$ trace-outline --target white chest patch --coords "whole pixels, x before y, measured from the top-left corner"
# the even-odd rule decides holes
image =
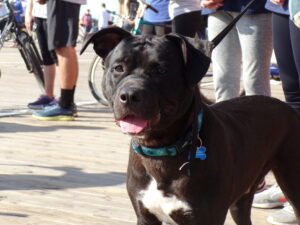
[[[157,189],[157,183],[156,181],[153,177],[152,180],[146,190],[144,190],[140,191],[139,199],[143,204],[145,208],[146,208],[160,220],[166,223],[176,225],[176,223],[170,216],[170,214],[174,211],[178,210],[182,210],[184,212],[192,210],[188,204],[188,203],[178,199],[176,196],[165,197],[163,196],[163,192]]]

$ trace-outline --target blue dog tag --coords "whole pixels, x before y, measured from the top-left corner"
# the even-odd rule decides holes
[[[205,151],[206,153],[206,148],[204,146],[200,146],[196,151],[195,158],[199,159],[204,160],[206,159],[206,155]]]

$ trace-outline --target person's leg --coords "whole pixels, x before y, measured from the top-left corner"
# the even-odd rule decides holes
[[[48,21],[50,20],[48,32],[49,36],[48,45],[50,49],[54,49],[57,55],[58,61],[58,68],[61,92],[61,95],[59,105],[64,108],[68,108],[73,105],[74,97],[74,93],[78,75],[78,62],[75,48],[76,44],[76,40],[78,33],[78,21],[79,17],[80,5],[62,1],[57,1],[51,0],[47,2],[48,16]],[[66,32],[61,32],[62,29]]]
[[[61,95],[59,103],[63,108],[69,108],[74,102],[74,95],[75,87],[77,82],[78,74],[78,62],[75,47],[71,46],[66,47],[58,48],[55,51],[57,55],[59,64],[58,66],[58,70],[61,90]]]
[[[148,24],[143,24],[142,27],[142,35],[153,35],[154,33],[154,25]]]
[[[161,23],[154,26],[155,31],[155,35],[160,36],[162,36],[168,33],[166,31],[165,23]]]
[[[172,24],[172,31],[173,33],[177,33],[185,36],[192,37],[192,38],[195,37],[197,30],[200,29],[201,23],[201,11],[192,11],[194,12],[185,13],[177,16],[173,19]]]
[[[55,72],[55,64],[57,61],[57,59],[54,51],[49,51],[48,46],[47,39],[48,41],[47,24],[47,20],[45,19],[38,19],[39,23],[41,23],[41,25],[37,25],[37,37],[39,41],[42,54],[43,61],[44,67],[43,67],[45,86],[45,94],[49,97],[54,98],[54,92]]]
[[[28,107],[32,109],[41,109],[51,103],[54,99],[54,92],[55,70],[55,56],[48,50],[47,39],[47,20],[45,19],[39,18],[35,18],[36,28],[36,34],[42,58],[43,67],[44,85],[45,93],[42,95],[35,101],[28,104]]]
[[[55,72],[56,68],[55,64],[50,64],[52,65],[44,65],[43,70],[44,75],[45,89],[45,93],[48,97],[53,98],[54,98],[54,90]]]
[[[239,96],[240,85],[241,67],[241,54],[240,45],[237,33],[236,27],[233,27],[232,29],[214,50],[213,49],[212,55],[213,77],[216,99],[217,103],[218,101],[227,100]],[[219,11],[208,16],[208,37],[210,41],[215,37],[231,22],[233,18],[231,14],[223,11]]]
[[[278,65],[284,93],[286,101],[290,106],[300,113],[300,72],[299,63],[300,58],[299,47],[300,28],[295,29],[294,25],[289,23],[289,17],[284,15],[273,14],[273,30],[274,50]]]
[[[51,107],[45,108],[45,110],[36,112],[32,115],[36,118],[42,120],[73,120],[75,112],[74,95],[78,74],[78,63],[75,49],[78,32],[78,25],[80,6],[81,5],[62,1],[50,0],[47,2],[48,26],[48,46],[50,50],[54,49],[57,55],[58,61],[58,68],[61,92],[59,103]]]
[[[241,45],[242,53],[243,77],[244,87],[246,95],[263,95],[270,96],[271,93],[270,88],[270,71],[270,64],[272,52],[272,28],[271,13],[263,13],[257,14],[245,15],[240,19],[236,25]]]
[[[295,25],[292,21],[289,21],[291,37],[292,49],[297,72],[296,74],[298,75],[298,90],[295,90],[294,102],[293,107],[298,113],[300,116],[300,40],[300,28],[296,26]]]

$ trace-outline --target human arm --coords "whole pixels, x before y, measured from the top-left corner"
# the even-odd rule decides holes
[[[125,17],[130,24],[134,24],[134,19],[130,18],[129,20],[130,14],[130,0],[125,0],[124,3],[124,13]]]
[[[45,4],[46,2],[46,0],[34,0],[38,3],[41,4]]]
[[[224,0],[202,0],[201,2],[201,6],[205,8],[212,9],[216,9],[222,7],[224,4]]]
[[[25,25],[28,31],[29,29],[31,32],[32,28],[33,20],[34,18],[32,14],[33,8],[33,0],[28,0],[26,9],[25,18]]]
[[[127,17],[129,17],[129,5],[130,1],[129,0],[125,0],[124,3],[124,10],[123,8],[124,12],[124,15]]]
[[[80,25],[83,26],[84,24],[85,14],[83,14],[82,18],[81,16]]]
[[[287,0],[270,0],[272,3],[280,6],[283,6],[286,1]]]
[[[99,15],[98,20],[98,30],[102,29],[103,27],[103,20],[104,22],[103,17],[103,13],[102,11]]]
[[[20,15],[24,12],[22,4],[20,1],[17,1],[15,4],[15,8],[14,9],[15,13]]]

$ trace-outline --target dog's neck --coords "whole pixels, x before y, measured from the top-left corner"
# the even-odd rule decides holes
[[[193,123],[197,123],[197,118],[198,112],[201,110],[200,93],[195,91],[195,95],[193,100],[192,100],[190,105],[187,109],[186,111],[181,118],[175,121],[172,125],[165,129],[158,132],[148,134],[142,137],[136,137],[136,141],[141,145],[149,147],[159,147],[168,146],[174,143],[179,139],[183,137],[191,130],[192,126]]]

